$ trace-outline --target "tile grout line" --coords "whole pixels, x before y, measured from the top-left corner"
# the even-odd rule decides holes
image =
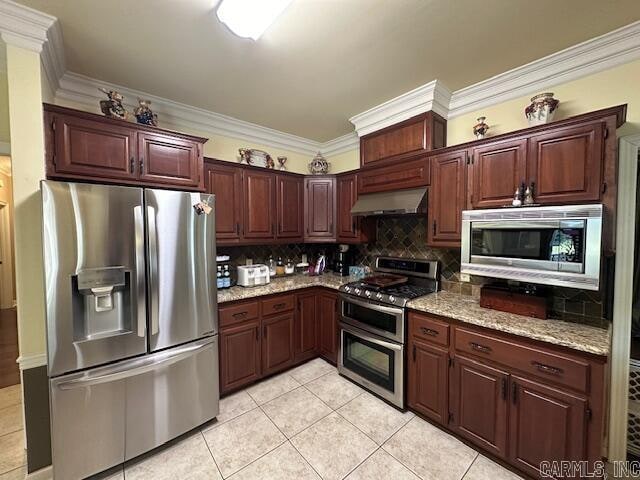
[[[460,479],[460,480],[464,480],[465,477],[468,473],[473,465],[476,461],[480,455],[481,454],[477,451],[476,450],[476,455]]]
[[[384,445],[387,443],[413,420],[419,418],[418,416],[415,416],[410,420],[390,437],[381,446],[385,453],[389,454],[393,458],[406,468],[417,477],[420,479],[424,478],[420,475],[409,466],[404,463],[403,461],[398,458],[391,452],[384,448]]]
[[[216,468],[221,476],[224,480],[224,478],[220,469],[220,468],[217,463],[209,445],[206,439],[202,430],[201,428],[200,430],[200,434],[208,450]]]
[[[7,475],[23,468],[27,465],[25,464],[10,470],[4,472],[0,472],[0,476],[2,476]]]
[[[294,449],[298,454],[303,459],[305,463],[309,465],[310,467],[316,474],[321,480],[324,480],[324,478],[307,459],[289,439],[289,442]]]

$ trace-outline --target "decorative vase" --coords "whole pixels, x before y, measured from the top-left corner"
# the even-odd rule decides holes
[[[285,165],[287,161],[287,157],[285,156],[278,156],[277,159],[279,165],[278,169],[282,171],[285,171],[286,169]]]
[[[554,93],[548,92],[539,94],[531,98],[531,103],[525,110],[525,115],[530,126],[540,125],[548,123],[552,121],[559,104],[559,100],[553,98]]]
[[[485,123],[486,117],[482,116],[477,118],[477,122],[478,122],[473,128],[473,132],[476,138],[479,139],[483,139],[489,129],[489,125]]]
[[[330,164],[319,151],[317,154],[308,165],[310,173],[315,175],[326,174],[329,172]]]

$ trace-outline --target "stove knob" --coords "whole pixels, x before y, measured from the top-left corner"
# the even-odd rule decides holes
[[[349,286],[345,287],[344,288],[345,292],[349,293],[351,291],[351,287],[347,287]]]
[[[367,291],[365,291],[365,293],[366,297],[370,297],[371,296],[371,292]]]
[[[389,301],[393,303],[395,302],[395,297],[392,295],[389,296]]]
[[[359,288],[356,288],[355,290],[355,294],[358,295],[360,295],[361,292]]]
[[[377,299],[382,299],[383,297],[384,296],[380,293],[377,293],[376,296]]]

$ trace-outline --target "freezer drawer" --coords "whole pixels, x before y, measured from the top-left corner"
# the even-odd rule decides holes
[[[50,380],[51,399],[52,445],[54,479],[61,480],[84,478],[114,466],[154,448],[215,417],[219,408],[218,369],[218,337],[214,336],[172,349],[103,367]]]

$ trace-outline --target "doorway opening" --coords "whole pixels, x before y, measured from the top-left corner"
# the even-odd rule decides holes
[[[20,383],[20,374],[17,359],[19,355],[16,304],[14,260],[15,256],[14,241],[14,213],[12,193],[11,160],[6,156],[0,156],[0,389]]]

